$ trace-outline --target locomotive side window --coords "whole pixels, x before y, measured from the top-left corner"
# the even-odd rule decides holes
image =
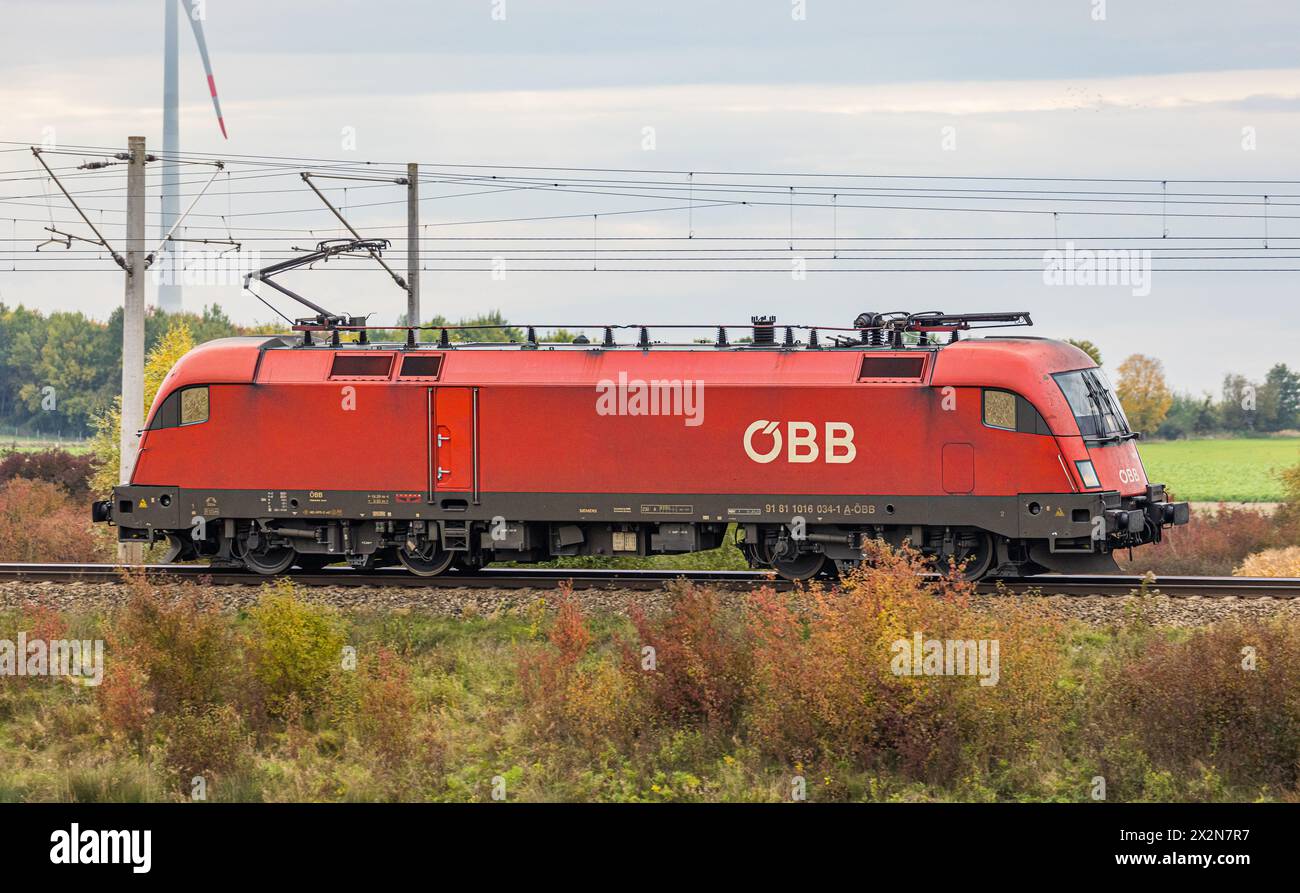
[[[209,394],[207,385],[174,390],[164,401],[149,424],[149,429],[154,430],[204,422],[209,418]]]
[[[1011,430],[1016,430],[1016,396],[1010,392],[986,389],[983,393],[983,418],[984,424],[993,427]]]
[[[207,421],[209,412],[209,388],[205,387],[191,387],[180,392],[180,425],[186,425]]]
[[[1024,433],[1047,435],[1052,433],[1036,407],[1021,395],[1008,391],[985,389],[983,393],[983,423],[987,426]]]
[[[330,373],[330,378],[388,378],[392,365],[392,354],[340,353],[335,353]]]

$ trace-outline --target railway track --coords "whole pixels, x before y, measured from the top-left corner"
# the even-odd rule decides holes
[[[435,577],[418,577],[398,567],[365,572],[341,567],[314,572],[291,572],[288,576],[304,586],[454,588],[489,589],[548,589],[570,580],[575,588],[654,590],[678,578],[734,589],[768,585],[788,588],[791,584],[765,573],[741,571],[677,571],[523,568],[489,568],[473,574],[446,574]],[[0,563],[0,582],[65,583],[118,583],[126,570],[144,571],[147,575],[201,581],[208,585],[261,585],[268,578],[250,572],[191,565],[148,565],[133,567],[112,564]],[[1163,576],[1148,582],[1146,591],[1181,597],[1300,598],[1300,578]],[[1142,586],[1143,577],[1114,575],[1048,576],[994,580],[979,584],[980,592],[1038,592],[1042,594],[1125,596]]]

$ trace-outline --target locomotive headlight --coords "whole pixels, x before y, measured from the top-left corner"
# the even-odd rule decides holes
[[[1092,462],[1088,460],[1083,460],[1075,462],[1080,477],[1085,487],[1089,489],[1102,487]]]

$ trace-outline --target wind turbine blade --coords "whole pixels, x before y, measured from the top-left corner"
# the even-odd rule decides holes
[[[188,18],[192,27],[204,67],[214,108],[223,137],[229,139],[225,126],[202,26],[201,16],[196,16],[198,2],[191,0],[184,4]]]

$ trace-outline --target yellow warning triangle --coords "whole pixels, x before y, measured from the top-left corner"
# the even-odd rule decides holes
[[[1058,508],[1055,513],[1055,516],[1060,517],[1064,517],[1064,513],[1062,509]]]

